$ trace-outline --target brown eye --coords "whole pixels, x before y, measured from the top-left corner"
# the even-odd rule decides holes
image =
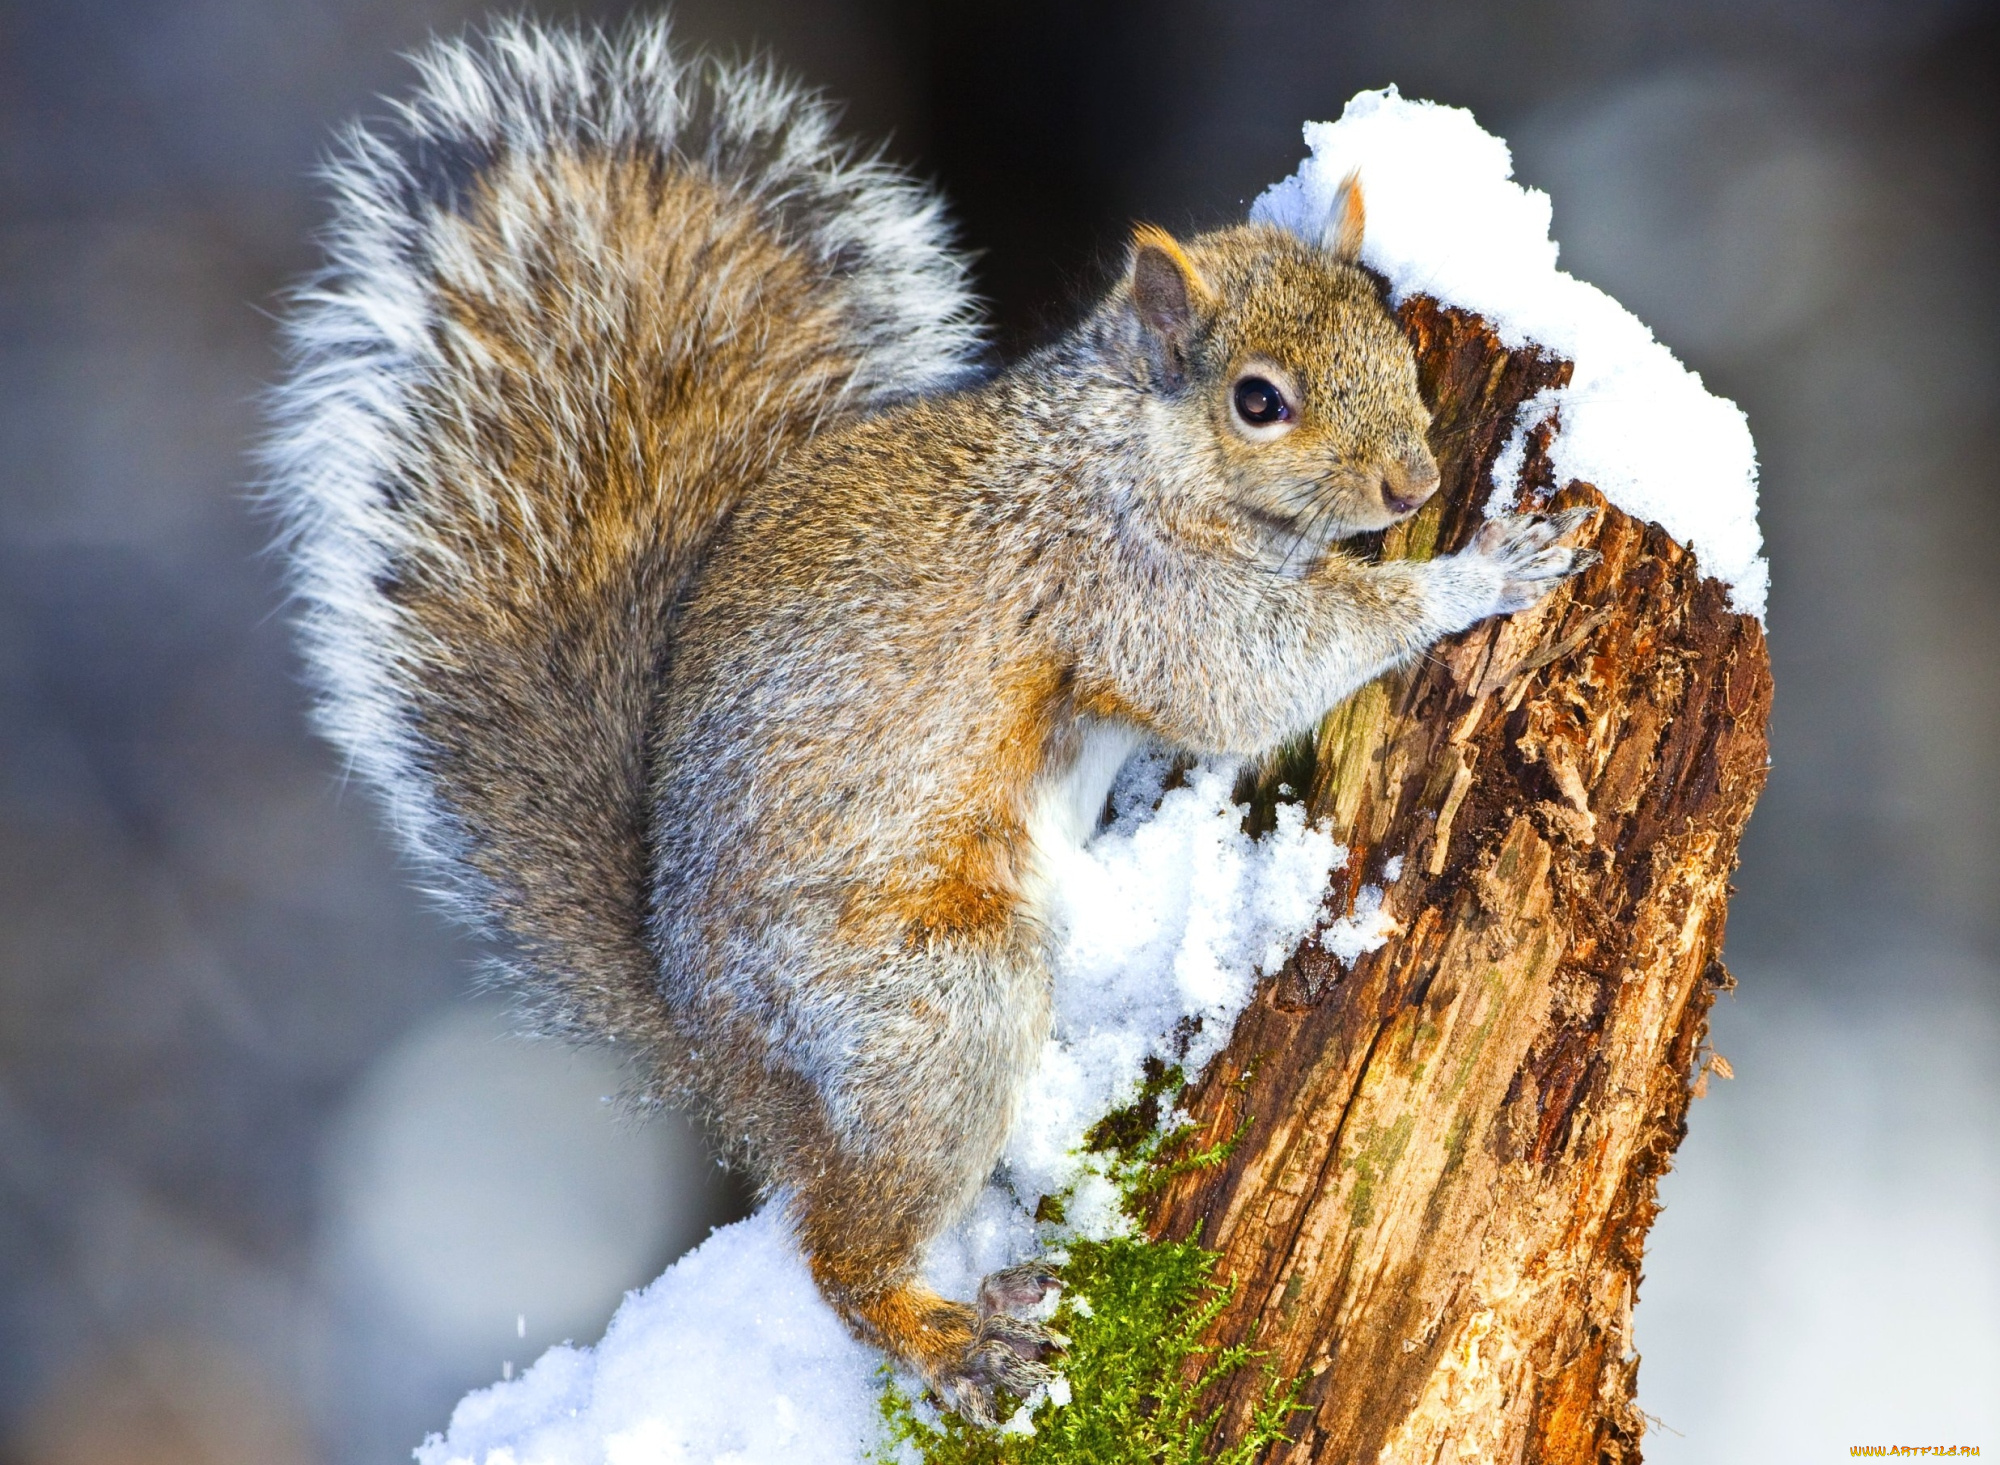
[[[1289,420],[1292,413],[1281,389],[1266,378],[1248,375],[1237,382],[1234,391],[1234,404],[1236,412],[1245,423],[1255,426],[1265,426]]]

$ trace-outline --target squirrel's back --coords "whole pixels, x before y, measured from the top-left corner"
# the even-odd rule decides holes
[[[293,366],[279,397],[270,491],[287,527],[323,728],[382,795],[402,842],[437,871],[461,912],[506,943],[529,998],[558,1026],[670,1047],[646,933],[645,748],[649,714],[671,656],[673,610],[710,538],[744,490],[826,422],[959,379],[976,341],[960,265],[929,194],[834,142],[828,107],[760,67],[676,60],[661,23],[604,36],[503,25],[476,42],[438,44],[419,58],[420,88],[385,124],[350,131],[327,173],[336,194],[327,270],[298,296],[288,327]]]

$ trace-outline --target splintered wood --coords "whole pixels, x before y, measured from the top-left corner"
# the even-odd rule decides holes
[[[1528,438],[1530,507],[1600,509],[1584,537],[1603,561],[1533,610],[1454,637],[1413,669],[1367,688],[1327,720],[1317,746],[1309,807],[1352,852],[1327,899],[1327,920],[1347,915],[1371,885],[1401,932],[1349,966],[1309,938],[1258,995],[1187,1100],[1202,1145],[1244,1130],[1223,1166],[1180,1177],[1151,1217],[1154,1235],[1202,1238],[1238,1287],[1214,1337],[1251,1340],[1282,1377],[1306,1380],[1276,1462],[1631,1462],[1640,1456],[1631,1319],[1658,1182],[1681,1138],[1713,993],[1730,980],[1718,960],[1737,841],[1765,778],[1770,681],[1763,630],[1660,529],[1625,516],[1587,485],[1552,483],[1549,422]],[[1568,363],[1502,346],[1477,318],[1414,299],[1401,313],[1418,355],[1445,487],[1424,512],[1386,537],[1385,555],[1449,553],[1477,531],[1490,467],[1525,398],[1568,379]],[[1264,1381],[1245,1369],[1222,1396],[1226,1434],[1239,1431]]]

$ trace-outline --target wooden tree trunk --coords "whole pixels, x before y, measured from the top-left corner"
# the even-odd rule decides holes
[[[1682,1136],[1713,994],[1730,981],[1718,958],[1737,840],[1765,777],[1770,680],[1763,631],[1660,530],[1613,509],[1588,485],[1553,485],[1546,450],[1554,424],[1531,437],[1527,472],[1542,504],[1601,506],[1590,534],[1603,562],[1534,611],[1482,626],[1441,646],[1415,669],[1367,688],[1326,721],[1309,778],[1297,765],[1265,775],[1310,788],[1310,808],[1352,852],[1328,900],[1337,916],[1375,885],[1402,933],[1349,966],[1310,939],[1260,992],[1187,1100],[1203,1143],[1244,1131],[1224,1166],[1180,1177],[1151,1217],[1156,1236],[1199,1235],[1239,1286],[1215,1336],[1253,1340],[1282,1375],[1307,1380],[1276,1461],[1636,1461],[1641,1434],[1630,1320],[1658,1181]],[[1507,352],[1478,319],[1416,299],[1402,311],[1434,417],[1445,490],[1420,516],[1386,536],[1385,555],[1446,552],[1478,527],[1487,473],[1523,399],[1568,377],[1569,364],[1530,350]],[[1223,1396],[1227,1432],[1240,1430],[1262,1382],[1245,1370]]]

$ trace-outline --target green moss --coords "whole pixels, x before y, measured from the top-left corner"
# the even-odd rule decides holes
[[[1059,1365],[1072,1393],[1068,1405],[1044,1402],[1032,1413],[1033,1433],[1002,1433],[968,1425],[952,1414],[929,1417],[892,1381],[881,1396],[888,1441],[879,1458],[893,1461],[911,1448],[926,1465],[1227,1465],[1247,1465],[1263,1447],[1278,1439],[1297,1395],[1270,1376],[1251,1428],[1243,1439],[1218,1453],[1211,1446],[1220,1408],[1203,1409],[1203,1396],[1211,1386],[1251,1364],[1248,1347],[1204,1348],[1201,1337],[1235,1290],[1214,1280],[1216,1256],[1194,1242],[1170,1243],[1124,1238],[1069,1243],[1069,1260],[1060,1268],[1066,1289],[1053,1326],[1071,1339]]]
[[[1085,1153],[1113,1155],[1125,1163],[1150,1158],[1164,1143],[1159,1129],[1164,1103],[1173,1100],[1185,1086],[1185,1076],[1179,1065],[1169,1065],[1157,1057],[1149,1057],[1143,1062],[1141,1089],[1135,1100],[1100,1119],[1085,1135],[1083,1146]]]
[[[1258,1405],[1243,1439],[1219,1451],[1213,1441],[1221,1406],[1203,1406],[1212,1387],[1252,1364],[1256,1355],[1246,1343],[1219,1349],[1204,1345],[1203,1334],[1232,1298],[1235,1286],[1214,1277],[1218,1256],[1194,1240],[1162,1243],[1140,1235],[1107,1240],[1059,1239],[1068,1256],[1058,1267],[1064,1287],[1052,1327],[1069,1341],[1057,1364],[1069,1388],[1069,1403],[1040,1402],[1031,1412],[1032,1432],[985,1430],[921,1404],[888,1378],[880,1401],[886,1436],[878,1461],[918,1459],[926,1465],[1247,1465],[1268,1445],[1283,1438],[1283,1422],[1297,1404],[1298,1384],[1286,1385],[1269,1369]],[[1180,1069],[1149,1059],[1138,1098],[1093,1126],[1084,1143],[1123,1194],[1127,1213],[1137,1217],[1145,1199],[1175,1175],[1221,1163],[1242,1134],[1191,1150],[1192,1125],[1161,1131],[1161,1119],[1187,1082]],[[1036,1219],[1057,1228],[1064,1221],[1065,1197],[1044,1197]],[[1001,1398],[1003,1418],[1022,1401]]]

